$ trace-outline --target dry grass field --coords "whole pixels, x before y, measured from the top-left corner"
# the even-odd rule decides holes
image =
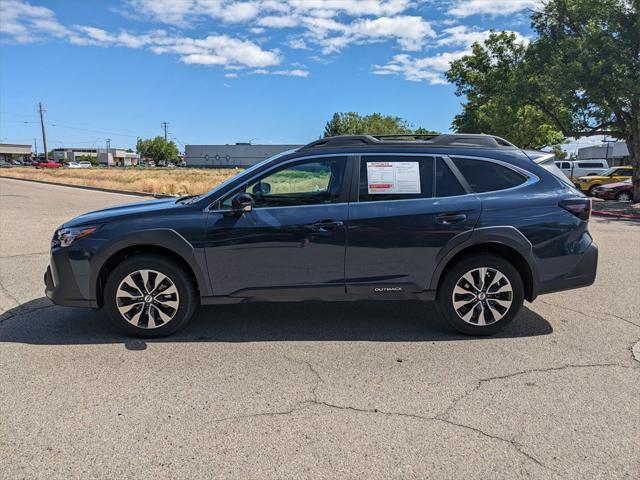
[[[36,169],[32,167],[17,167],[8,169],[0,169],[0,176],[48,181],[52,182],[151,193],[156,194],[187,195],[204,193],[232,176],[240,172],[240,169],[197,169],[177,168],[173,169],[157,168],[109,168],[73,169],[64,168],[54,169]]]

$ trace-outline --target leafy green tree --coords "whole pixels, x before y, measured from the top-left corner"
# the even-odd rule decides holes
[[[525,73],[528,83],[533,84],[532,99],[539,93],[538,103],[540,108],[552,118],[566,136],[610,135],[626,141],[633,170],[634,201],[640,200],[640,0],[551,0],[539,11],[532,14],[532,25],[540,37],[531,44]]]
[[[158,136],[152,139],[139,139],[136,146],[137,153],[143,157],[151,159],[157,163],[165,163],[169,162],[176,163],[179,161],[179,152],[177,147],[173,141],[166,141],[162,136]]]
[[[563,160],[567,158],[568,156],[567,152],[563,150],[562,149],[560,145],[553,145],[552,147],[552,151],[554,154],[555,158],[559,160]]]
[[[548,128],[566,137],[606,135],[625,140],[633,169],[634,201],[640,200],[640,0],[548,0],[532,16],[532,26],[539,36],[527,46],[517,45],[513,35],[505,32],[492,34],[484,45],[475,44],[471,54],[453,63],[446,76],[456,85],[458,94],[467,96],[467,103],[454,122],[456,128],[471,128],[497,134],[499,118],[486,112],[496,109],[504,114],[503,120],[513,125],[513,129],[526,129],[528,125],[519,123],[518,116],[525,107],[531,109],[525,118],[538,118]],[[531,142],[529,146],[559,143],[543,137]],[[510,138],[508,131],[502,135]]]
[[[486,133],[502,137],[524,148],[538,148],[563,142],[564,136],[543,111],[522,97],[520,71],[524,61],[527,49],[525,45],[517,42],[515,34],[508,32],[493,32],[483,45],[476,43],[472,46],[472,53],[451,63],[451,67],[446,73],[447,79],[457,86],[456,95],[466,95],[467,103],[463,105],[463,111],[454,117],[452,124],[455,131],[469,133]]]
[[[343,135],[360,135],[364,134],[379,135],[408,134],[415,133],[420,134],[435,133],[422,128],[414,130],[412,125],[408,122],[399,117],[384,115],[378,113],[374,113],[370,115],[361,115],[355,112],[335,112],[330,121],[326,123],[324,131],[324,137]]]

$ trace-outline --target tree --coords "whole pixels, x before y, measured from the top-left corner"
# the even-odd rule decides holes
[[[468,100],[457,124],[476,128],[483,127],[485,119],[500,120],[490,115],[482,116],[483,110],[507,107],[506,114],[520,111],[525,107],[531,108],[535,115],[565,137],[609,135],[626,141],[633,169],[634,201],[640,200],[640,0],[548,0],[532,16],[532,26],[539,36],[527,46],[516,46],[506,32],[492,34],[484,45],[475,44],[471,54],[453,63],[447,76],[457,87],[457,94],[466,95]],[[519,127],[518,116],[508,116],[510,123]]]
[[[562,149],[560,145],[553,145],[552,147],[552,151],[554,154],[555,158],[559,160],[563,160],[567,158],[568,156],[567,152],[563,150]]]
[[[609,135],[626,141],[633,170],[634,202],[640,200],[640,0],[553,0],[546,3],[542,9],[532,15],[532,25],[540,37],[529,48],[528,67],[525,71],[531,84],[535,86],[533,94],[540,93],[539,107],[552,118],[560,130],[567,136]]]
[[[502,137],[524,148],[537,148],[554,145],[563,141],[564,136],[543,111],[523,98],[520,90],[522,82],[519,73],[525,58],[527,47],[517,41],[516,35],[510,32],[493,32],[483,45],[476,43],[472,46],[472,53],[451,63],[450,69],[446,73],[448,80],[457,86],[456,95],[466,95],[467,103],[463,105],[463,111],[454,117],[452,124],[455,131],[469,133],[486,133]]]
[[[137,153],[143,157],[152,159],[157,163],[155,164],[168,162],[177,163],[179,160],[179,152],[177,147],[173,141],[166,141],[162,136],[158,136],[152,139],[139,139],[136,146]]]
[[[408,134],[414,133],[419,134],[435,133],[422,128],[414,130],[409,122],[398,117],[375,113],[363,116],[355,112],[335,112],[330,121],[326,123],[324,131],[324,137],[343,135],[360,135],[364,134],[379,135]]]

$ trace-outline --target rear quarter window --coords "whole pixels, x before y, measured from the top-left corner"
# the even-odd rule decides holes
[[[457,157],[452,157],[452,160],[465,178],[473,191],[479,193],[502,190],[518,186],[526,181],[525,176],[509,168],[490,161]]]

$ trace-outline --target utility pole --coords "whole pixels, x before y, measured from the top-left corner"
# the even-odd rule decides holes
[[[167,132],[168,124],[165,120],[165,122],[162,122],[161,125],[164,129],[164,135],[165,143],[167,140]]]
[[[110,138],[107,138],[106,141],[106,154],[107,164],[107,168],[109,167],[109,163],[110,147]]]
[[[38,153],[37,140],[38,139],[34,137],[35,154],[36,159],[38,155]]]
[[[43,109],[42,104],[43,103],[39,102],[38,107],[39,107],[39,111],[41,126],[42,135],[44,148],[45,160],[46,162],[48,159],[48,153],[46,139],[46,135],[44,122],[43,117]]]

